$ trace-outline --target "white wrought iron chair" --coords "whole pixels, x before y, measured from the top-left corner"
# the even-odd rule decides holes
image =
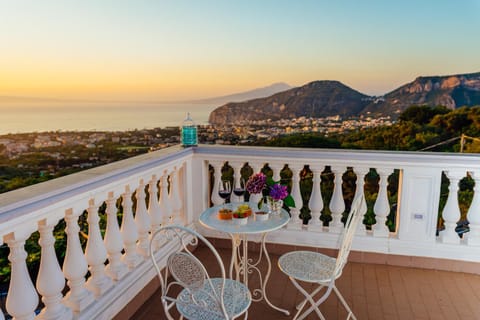
[[[191,320],[234,319],[243,314],[247,317],[247,310],[251,302],[251,295],[248,288],[240,282],[226,278],[224,265],[217,251],[210,242],[194,230],[179,225],[169,225],[161,228],[152,235],[150,242],[150,256],[161,284],[162,303],[168,320],[174,319],[170,312],[175,306],[180,315],[180,319],[186,318]],[[199,259],[193,255],[191,250],[202,242],[211,252],[218,263],[220,269],[221,277],[211,278],[206,269]],[[159,261],[165,262],[165,255],[160,252],[168,253],[165,269],[161,270],[159,266]]]
[[[339,240],[341,240],[338,253],[337,258],[331,257],[320,253],[309,251],[295,251],[284,254],[279,259],[279,269],[286,274],[295,286],[306,298],[297,306],[297,312],[293,320],[300,320],[304,318],[314,310],[320,319],[325,319],[318,307],[326,300],[333,290],[336,294],[348,313],[347,319],[356,319],[356,318],[349,306],[335,285],[335,280],[341,276],[343,268],[347,261],[353,238],[357,229],[357,226],[363,215],[358,212],[364,212],[365,206],[364,195],[358,197],[353,201],[350,213],[348,217],[343,231]],[[318,287],[309,293],[300,285],[298,281],[318,284]],[[326,286],[326,291],[316,301],[314,297]],[[308,301],[312,305],[301,314],[301,312],[307,304]]]

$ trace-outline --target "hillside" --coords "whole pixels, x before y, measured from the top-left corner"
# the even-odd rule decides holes
[[[425,105],[436,106],[441,105],[453,110],[462,106],[467,106],[480,105],[480,73],[475,73],[459,75],[443,76],[419,77],[412,82],[402,86],[395,90],[385,95],[383,101],[373,102],[367,106],[363,112],[371,112],[375,114],[392,115],[399,114],[411,105]]]
[[[303,86],[278,93],[266,98],[256,99],[238,103],[229,103],[214,110],[210,115],[209,122],[218,125],[237,123],[243,121],[247,121],[263,119],[270,119],[274,120],[291,118],[303,116],[310,117],[322,117],[339,114],[346,117],[355,115],[362,111],[369,102],[369,97],[354,90],[337,81],[315,81]]]
[[[455,109],[462,106],[469,106],[480,105],[480,73],[476,73],[444,76],[419,77],[412,82],[404,85],[381,97],[370,97],[344,85],[337,81],[317,81],[263,98],[236,103],[229,103],[217,108],[210,114],[209,122],[217,125],[232,124],[246,121],[272,119],[272,120],[289,119],[302,116],[311,117],[322,117],[338,115],[344,117],[364,115],[372,115],[376,116],[389,115],[395,119],[403,111],[412,105],[424,105],[435,106],[442,105],[451,109]]]

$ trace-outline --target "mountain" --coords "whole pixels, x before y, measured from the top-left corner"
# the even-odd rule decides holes
[[[274,120],[294,118],[303,116],[310,117],[322,117],[339,114],[344,117],[355,115],[362,111],[370,101],[368,96],[352,89],[337,81],[314,81],[301,87],[295,88],[272,95],[268,97],[237,103],[229,103],[217,108],[210,114],[209,123],[222,125],[235,123],[241,121],[249,120],[270,119]]]
[[[214,97],[189,101],[187,101],[191,103],[206,104],[224,104],[230,102],[237,102],[255,99],[270,96],[276,93],[284,91],[292,88],[291,86],[285,83],[279,82],[281,83],[275,83],[269,86],[255,89],[244,92],[227,95],[218,97]]]
[[[218,125],[231,124],[247,120],[262,120],[269,119],[274,120],[295,118],[300,116],[313,117],[322,117],[339,115],[345,117],[364,115],[383,116],[389,115],[395,119],[399,114],[411,105],[428,105],[432,106],[443,105],[453,109],[462,106],[480,105],[480,72],[476,73],[442,76],[419,77],[412,82],[404,85],[395,90],[380,97],[367,96],[337,81],[314,81],[303,86],[295,88],[266,97],[237,103],[228,103],[215,109],[210,115],[209,122]]]
[[[403,111],[411,105],[425,105],[436,106],[441,105],[453,109],[463,106],[467,106],[480,105],[480,72],[476,73],[444,76],[438,76],[418,77],[412,82],[404,85],[380,98],[376,99],[366,107],[363,113],[369,112],[374,114],[395,116]]]

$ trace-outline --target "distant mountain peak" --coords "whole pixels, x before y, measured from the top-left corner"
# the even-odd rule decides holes
[[[224,104],[230,102],[238,102],[260,98],[267,97],[277,93],[291,89],[292,87],[286,83],[282,82],[278,82],[267,86],[247,91],[218,97],[214,97],[203,99],[195,100],[189,102],[196,103],[200,103],[220,104]]]

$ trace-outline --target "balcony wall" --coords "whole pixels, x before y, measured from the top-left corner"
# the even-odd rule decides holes
[[[33,319],[40,295],[43,304],[39,318],[52,319],[108,319],[114,316],[154,278],[154,272],[147,258],[148,233],[164,224],[175,223],[198,227],[208,236],[221,237],[225,235],[202,228],[196,222],[199,214],[211,204],[222,203],[215,190],[216,183],[211,186],[211,172],[209,167],[213,168],[213,182],[221,179],[221,169],[226,162],[233,170],[235,179],[239,179],[240,169],[247,164],[257,173],[267,163],[277,181],[285,164],[292,173],[292,194],[295,198],[296,208],[290,208],[292,219],[288,227],[270,235],[267,241],[283,244],[333,248],[343,227],[341,220],[346,208],[341,178],[349,168],[356,176],[356,196],[363,191],[364,177],[372,169],[379,175],[378,191],[373,208],[376,222],[369,231],[364,224],[359,229],[353,247],[357,251],[473,262],[480,262],[479,246],[480,242],[480,160],[478,156],[446,154],[379,152],[269,148],[201,146],[196,148],[185,149],[175,147],[122,161],[37,185],[0,195],[0,238],[10,249],[12,272],[5,310],[17,319]],[[476,181],[474,197],[469,209],[470,232],[460,239],[454,230],[460,215],[458,204],[458,181],[468,174]],[[390,232],[385,223],[391,205],[388,201],[388,178],[395,169],[399,171],[396,227],[394,232]],[[37,280],[33,283],[27,271],[26,253],[25,240],[39,236],[41,259]],[[446,229],[436,236],[442,171],[450,180],[448,199],[442,214]],[[300,172],[307,164],[313,175],[313,186],[308,203],[303,203],[300,187]],[[60,266],[54,248],[54,228],[64,230],[67,240],[65,259]],[[322,197],[322,173],[328,166],[334,179],[330,197]],[[333,220],[326,226],[319,220],[322,211],[328,207]],[[307,225],[298,217],[302,205],[312,213]],[[103,213],[107,218],[106,227],[99,224],[99,217]],[[166,256],[166,251],[158,253],[159,257]]]

